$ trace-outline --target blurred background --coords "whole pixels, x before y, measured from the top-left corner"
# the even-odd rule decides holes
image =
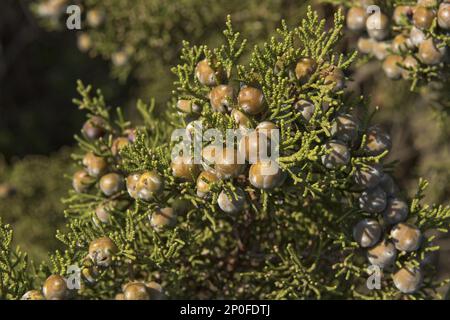
[[[64,228],[63,206],[60,200],[65,196],[70,184],[69,176],[73,171],[70,156],[75,147],[73,136],[80,131],[85,116],[71,102],[76,96],[76,79],[102,90],[107,102],[113,106],[123,106],[131,118],[133,107],[138,97],[148,101],[153,96],[159,108],[164,108],[170,100],[173,78],[170,68],[176,65],[183,39],[195,44],[219,44],[226,17],[230,13],[235,29],[239,30],[252,46],[266,39],[285,18],[290,26],[298,23],[310,3],[325,18],[331,17],[336,7],[314,1],[272,0],[205,0],[41,0],[37,1],[17,0],[2,0],[0,7],[0,216],[15,229],[15,241],[37,261],[45,259],[47,252],[60,246],[54,236],[57,229]],[[380,70],[379,62],[374,61],[354,69],[351,88],[355,93],[369,95],[372,107],[378,106],[380,110],[375,117],[393,136],[393,150],[389,158],[399,162],[395,177],[411,196],[415,193],[419,176],[430,181],[426,202],[449,203],[450,160],[448,120],[428,107],[441,97],[430,87],[411,94],[408,83],[388,80]],[[67,18],[66,7],[70,4],[78,4],[82,9],[82,30],[68,30],[65,24]],[[441,240],[443,247],[441,258],[442,277],[446,272],[444,266],[450,266],[450,246],[447,241]],[[353,50],[356,39],[350,34],[342,43],[342,50]]]

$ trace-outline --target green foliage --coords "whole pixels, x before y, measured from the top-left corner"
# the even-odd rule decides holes
[[[0,218],[0,300],[9,299],[19,299],[33,284],[33,274],[30,269],[30,265],[28,261],[28,255],[24,253],[17,247],[15,251],[12,247],[13,237],[13,232],[10,225],[1,223],[3,222]]]
[[[70,181],[63,176],[72,172],[72,164],[70,160],[70,150],[63,149],[50,156],[28,156],[23,159],[14,161],[8,166],[1,158],[0,165],[0,185],[9,191],[0,196],[0,214],[5,222],[14,226],[16,243],[21,245],[24,250],[29,253],[31,258],[36,261],[41,261],[46,259],[49,251],[52,251],[60,247],[54,236],[56,229],[63,226],[64,220],[62,212],[64,207],[60,200],[65,194],[70,185]]]
[[[173,103],[165,115],[155,116],[153,107],[140,102],[138,106],[144,121],[136,126],[124,119],[119,108],[114,112],[108,108],[100,92],[92,97],[92,89],[79,83],[78,90],[82,98],[74,102],[88,112],[88,117],[100,116],[107,122],[104,136],[94,141],[81,137],[77,138],[83,152],[91,151],[107,160],[109,171],[127,175],[149,171],[156,172],[164,180],[164,189],[149,200],[133,199],[124,189],[107,198],[100,190],[98,178],[91,177],[88,191],[83,193],[71,191],[66,201],[67,232],[60,231],[57,236],[67,247],[65,251],[53,254],[47,273],[66,274],[68,265],[76,263],[91,272],[93,280],[85,276],[82,289],[77,292],[78,297],[96,299],[113,298],[128,281],[159,281],[168,298],[203,298],[292,299],[323,298],[418,299],[439,297],[433,292],[440,284],[433,281],[433,272],[427,273],[423,286],[413,294],[401,294],[393,285],[391,275],[398,268],[420,265],[428,253],[437,249],[432,243],[433,238],[426,238],[418,251],[399,253],[394,270],[385,270],[380,290],[365,290],[366,272],[365,250],[359,247],[352,236],[352,228],[360,219],[372,216],[358,206],[361,189],[354,186],[353,176],[360,167],[382,162],[389,150],[372,157],[365,152],[372,115],[365,107],[366,101],[359,97],[352,97],[341,90],[335,90],[335,81],[326,81],[335,69],[346,70],[356,55],[336,55],[335,46],[341,36],[343,17],[339,11],[334,17],[335,27],[325,29],[325,22],[309,9],[306,17],[297,28],[289,30],[284,22],[276,35],[260,47],[255,47],[248,64],[240,64],[239,60],[245,49],[245,43],[233,29],[229,19],[224,34],[226,43],[216,49],[184,43],[180,65],[172,69],[178,77]],[[188,98],[204,108],[198,118],[205,128],[216,128],[223,132],[230,128],[239,129],[230,114],[215,112],[210,104],[209,89],[200,83],[195,75],[196,63],[206,57],[214,70],[224,70],[221,83],[236,87],[245,84],[261,88],[268,109],[261,114],[249,116],[251,127],[260,122],[270,120],[280,128],[281,136],[279,164],[288,177],[282,186],[267,190],[257,189],[243,176],[219,180],[212,184],[208,197],[197,196],[195,181],[181,180],[173,174],[170,156],[174,143],[169,141],[169,132],[176,127],[184,128],[193,118],[189,115],[176,113],[175,101]],[[326,144],[334,137],[332,128],[338,114],[355,112],[362,115],[355,143],[351,144],[351,161],[336,168],[326,168],[321,159],[331,153]],[[425,184],[421,183],[417,196],[411,199],[408,222],[414,223],[424,231],[431,229],[449,230],[450,208],[441,206],[422,206],[420,202]],[[93,240],[107,235],[119,247],[110,267],[98,267],[87,249]],[[218,206],[219,193],[223,191],[235,198],[238,186],[245,191],[245,207],[239,214],[225,214]],[[172,207],[177,215],[177,225],[159,230],[152,226],[149,220],[159,208]],[[315,60],[318,66],[305,83],[298,82],[293,73],[297,60],[306,56]],[[133,128],[137,129],[136,137],[116,155],[112,154],[113,141]],[[312,117],[307,122],[294,107],[297,99],[309,99],[315,107]],[[109,223],[100,223],[95,210],[106,203],[112,206]],[[230,107],[242,111],[240,104],[231,98]],[[80,166],[83,155],[77,154],[73,156]],[[385,165],[384,175],[394,169]]]

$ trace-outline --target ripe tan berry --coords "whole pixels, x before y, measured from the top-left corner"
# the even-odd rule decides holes
[[[394,22],[398,25],[403,25],[408,22],[411,18],[413,13],[413,9],[411,6],[399,5],[400,6],[396,6],[396,7],[393,14],[393,18]]]
[[[229,191],[227,192],[223,190],[219,195],[218,200],[218,204],[221,210],[227,213],[237,213],[243,210],[245,203],[245,195],[244,191],[240,188],[236,187],[234,191]]]
[[[120,191],[124,188],[124,180],[123,176],[117,173],[109,173],[101,177],[99,184],[100,190],[108,197]]]
[[[113,142],[111,149],[113,156],[118,156],[120,151],[125,147],[130,144],[130,142],[127,137],[117,137]]]
[[[392,243],[388,241],[384,240],[381,242],[369,249],[368,248],[367,255],[368,259],[371,264],[384,268],[393,265],[396,259],[397,255],[397,251]]]
[[[150,223],[153,228],[157,231],[160,231],[164,229],[169,227],[173,227],[176,223],[177,217],[176,212],[170,207],[166,207],[164,208],[158,209],[153,212],[149,218],[150,218]]]
[[[83,32],[82,32],[77,35],[77,45],[78,49],[82,52],[86,52],[91,49],[92,45],[92,41],[90,36],[87,33]]]
[[[84,156],[83,160],[83,164],[86,168],[87,173],[91,176],[94,177],[98,177],[103,174],[106,170],[108,166],[107,162],[103,157],[99,157],[94,154],[95,153],[89,152]]]
[[[243,163],[244,159],[241,159],[241,157],[236,149],[230,148],[225,147],[216,155],[215,170],[218,177],[222,179],[227,179],[233,177],[237,177],[242,172],[246,165]]]
[[[411,40],[409,38],[402,34],[397,34],[399,35],[395,36],[392,42],[392,50],[396,53],[401,53],[405,51],[412,46]]]
[[[98,27],[102,24],[105,18],[105,14],[102,10],[98,9],[92,9],[88,11],[86,15],[86,21],[89,26],[93,28],[97,28]]]
[[[371,219],[363,219],[356,224],[353,229],[353,237],[356,242],[363,248],[370,247],[374,246],[379,240],[381,236],[382,232],[381,227],[377,220]]]
[[[106,123],[104,119],[98,116],[94,116],[86,121],[82,129],[83,134],[89,139],[93,140],[99,138],[105,134],[105,127]]]
[[[217,84],[217,77],[215,72],[211,66],[210,67],[209,60],[205,59],[198,62],[198,63],[195,69],[195,74],[200,83],[207,86],[213,86]]]
[[[228,85],[219,85],[214,87],[209,94],[210,103],[214,111],[224,113],[228,111],[232,104],[234,99],[234,90],[232,86]]]
[[[123,292],[123,296],[125,300],[150,300],[150,295],[147,288],[144,283],[138,282],[132,282],[125,285],[124,288]]]
[[[417,68],[418,64],[419,64],[417,60],[411,55],[409,55],[405,57],[402,63],[402,77],[407,80],[411,78],[411,77],[410,73],[412,69]]]
[[[161,300],[165,298],[165,295],[162,286],[158,283],[154,281],[152,281],[145,283],[145,284],[152,300]]]
[[[209,193],[211,186],[211,184],[217,181],[218,177],[212,172],[208,171],[204,171],[198,176],[197,181],[197,186],[196,184],[197,190],[197,194],[199,197],[203,197],[208,193]]]
[[[423,275],[421,270],[417,268],[411,269],[404,267],[396,272],[393,276],[394,285],[395,285],[397,289],[403,293],[408,294],[416,292],[420,287],[422,283],[423,279]]]
[[[43,288],[43,293],[45,297],[46,300],[63,300],[68,298],[68,293],[69,293],[66,281],[61,275],[56,275],[56,274],[48,277],[44,283]]]
[[[238,96],[238,104],[246,114],[255,115],[260,113],[264,111],[264,97],[263,93],[260,89],[248,86],[243,86],[240,90]]]
[[[374,48],[375,41],[371,38],[360,37],[358,40],[357,45],[358,50],[362,53],[367,54],[371,53],[373,50],[373,46]]]
[[[271,160],[265,160],[257,162],[251,165],[249,172],[249,181],[255,188],[260,189],[268,190],[277,187],[280,183],[282,179],[283,175],[281,170],[277,163]]]
[[[127,64],[129,59],[129,55],[127,51],[123,50],[121,50],[111,54],[111,60],[114,66],[118,67],[122,67]]]
[[[250,119],[242,112],[237,109],[233,109],[231,112],[231,115],[236,124],[238,124],[240,128],[249,128],[250,126]]]
[[[88,174],[85,170],[79,170],[73,175],[72,184],[72,185],[74,189],[77,193],[83,193],[87,191],[92,184],[93,180]]]
[[[297,79],[302,82],[304,83],[308,81],[311,76],[313,75],[317,68],[317,64],[313,59],[309,58],[302,58],[296,65],[295,70],[295,74]]]
[[[138,198],[137,185],[138,182],[140,178],[140,174],[135,173],[130,175],[126,178],[126,184],[127,190],[129,194],[132,198],[136,199]]]
[[[374,42],[373,45],[372,49],[372,53],[376,58],[376,59],[380,60],[380,61],[385,59],[390,53],[389,54],[389,50],[391,50],[391,44],[387,42],[383,41],[379,42]]]
[[[351,7],[347,13],[346,20],[346,24],[348,29],[355,31],[362,31],[365,29],[366,23],[366,12],[364,8],[358,7]]]
[[[114,242],[108,237],[102,237],[92,241],[89,245],[89,256],[96,266],[103,267],[109,267],[112,263],[112,259],[114,255],[118,252],[118,249]]]
[[[193,163],[195,162],[194,161],[191,157],[187,156],[182,156],[180,155],[175,157],[172,161],[171,165],[172,173],[175,177],[180,178],[185,180],[194,181],[197,175],[199,170],[197,165]]]
[[[259,131],[254,130],[243,136],[239,142],[238,149],[239,153],[245,157],[245,159],[251,163],[254,163],[262,159],[267,159],[270,155],[270,139],[263,133]]]
[[[202,109],[202,108],[197,105],[190,100],[180,99],[179,101],[178,99],[176,106],[178,110],[184,113],[200,113]]]
[[[420,230],[415,226],[411,224],[405,223],[401,222],[403,223],[399,223],[393,227],[390,234],[397,249],[401,251],[411,252],[416,250],[419,248],[422,241],[422,234]]]
[[[331,72],[328,73],[325,77],[325,82],[323,82],[327,85],[329,85],[333,84],[332,89],[334,92],[342,90],[345,86],[345,76],[342,70],[336,67],[334,67]]]
[[[420,29],[429,29],[431,26],[433,21],[436,16],[436,14],[434,10],[421,6],[417,6],[419,7],[415,7],[413,14],[413,20],[414,26],[415,26]]]
[[[45,298],[41,292],[37,290],[29,290],[31,291],[27,291],[21,298],[21,300],[45,300]]]
[[[437,19],[439,27],[445,30],[450,30],[450,3],[441,3],[439,7],[438,13],[437,17],[439,18]]]
[[[428,65],[433,65],[441,63],[443,60],[446,52],[446,48],[444,47],[438,47],[437,43],[435,43],[433,39],[431,38],[425,40],[420,44],[419,49],[418,56],[422,62]]]
[[[395,198],[389,198],[387,203],[387,207],[383,213],[383,220],[388,224],[392,224],[390,225],[396,224],[403,221],[407,218],[409,210],[408,205],[405,201],[397,197],[393,197]]]
[[[376,14],[376,13],[369,16],[366,21],[366,25],[367,31],[370,37],[378,41],[381,41],[387,38],[390,32],[389,31],[389,20],[388,16],[383,13]]]
[[[108,202],[100,204],[96,209],[95,212],[97,218],[103,223],[109,223],[110,221],[110,214],[112,210],[113,210],[117,203],[114,201],[108,201]]]
[[[138,198],[142,199],[147,201],[151,199],[155,193],[161,192],[164,186],[163,179],[156,170],[153,170],[142,173],[137,183],[136,188]]]
[[[402,57],[398,55],[389,55],[384,61],[382,66],[383,70],[388,78],[393,79],[398,79],[401,77],[402,71],[401,65],[403,61]]]
[[[413,26],[410,31],[409,38],[411,42],[411,44],[417,47],[419,47],[422,42],[426,39],[426,37],[423,31]]]
[[[258,124],[256,128],[256,131],[261,133],[265,135],[270,139],[272,139],[274,133],[275,135],[278,130],[278,137],[281,138],[280,135],[278,126],[274,123],[269,121],[263,121]]]

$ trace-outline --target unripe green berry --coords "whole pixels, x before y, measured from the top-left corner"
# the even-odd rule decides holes
[[[395,197],[396,198],[389,198],[387,203],[387,207],[383,213],[383,220],[388,224],[392,224],[390,225],[396,224],[405,220],[407,217],[409,211],[408,204],[403,200],[399,198]]]
[[[217,201],[219,206],[221,210],[227,213],[237,213],[243,210],[245,202],[245,195],[244,191],[240,188],[236,187],[234,191],[225,192],[224,190],[220,193]]]
[[[353,229],[353,237],[358,244],[363,248],[370,247],[374,246],[379,240],[381,236],[382,232],[381,226],[376,220],[370,219],[363,219],[356,224]]]
[[[66,281],[61,275],[56,275],[56,274],[48,277],[44,283],[43,288],[43,293],[45,297],[46,300],[63,300],[68,298],[68,289]]]
[[[27,291],[21,298],[21,300],[45,300],[45,298],[42,293],[38,290],[29,290],[31,291]]]
[[[371,213],[379,213],[383,211],[386,207],[387,203],[387,197],[385,191],[378,187],[374,187],[376,188],[369,189],[361,193],[359,199],[359,203],[360,209],[366,212]]]
[[[422,239],[422,234],[420,230],[415,226],[411,224],[405,223],[401,222],[403,223],[399,223],[393,227],[390,234],[392,238],[396,248],[401,251],[411,252],[412,251],[416,251],[420,246]]]
[[[153,228],[157,231],[160,231],[164,229],[169,227],[173,227],[176,223],[177,217],[176,212],[170,207],[166,207],[164,208],[158,209],[153,212],[149,218],[150,218],[150,223]]]
[[[264,97],[263,93],[260,89],[248,86],[243,86],[240,90],[238,96],[238,104],[247,114],[254,115],[258,114],[264,111]]]
[[[89,245],[89,256],[96,266],[103,267],[108,267],[112,264],[112,260],[113,256],[117,253],[118,249],[114,242],[108,237],[102,237],[92,241]]]
[[[388,241],[384,240],[381,242],[369,249],[368,248],[367,255],[368,259],[371,264],[384,268],[393,265],[396,259],[397,255],[397,251],[392,243]]]
[[[422,283],[423,279],[423,275],[421,270],[417,268],[413,269],[409,269],[405,267],[396,272],[393,276],[394,285],[395,285],[397,289],[403,293],[408,294],[416,292],[420,287]]]
[[[122,175],[115,173],[109,173],[103,176],[102,176],[99,183],[100,189],[107,197],[111,196],[122,190],[124,187],[124,179]]]

